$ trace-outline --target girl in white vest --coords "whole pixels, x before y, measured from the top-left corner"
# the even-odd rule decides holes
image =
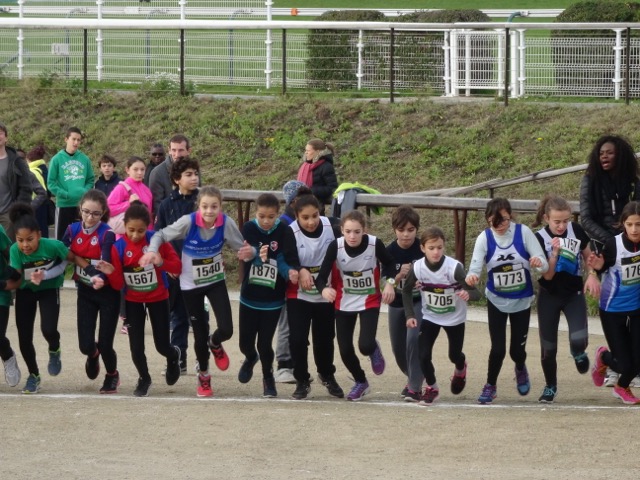
[[[545,227],[535,233],[548,258],[549,268],[539,280],[539,287],[537,305],[539,332],[541,348],[541,362],[545,380],[545,386],[538,400],[541,403],[553,403],[557,393],[557,369],[558,329],[561,312],[565,315],[569,331],[570,351],[579,373],[584,374],[589,370],[589,359],[586,352],[588,341],[588,325],[587,308],[583,289],[598,297],[600,287],[595,271],[589,268],[586,284],[583,280],[584,263],[591,253],[589,238],[580,224],[571,221],[573,211],[566,199],[553,195],[547,195],[539,205],[535,226],[547,223]]]
[[[485,212],[485,217],[489,225],[477,238],[466,282],[470,287],[478,285],[483,266],[487,267],[487,285],[485,290],[488,310],[488,322],[491,344],[488,366],[487,381],[477,401],[481,404],[490,404],[497,396],[497,381],[506,352],[506,324],[510,321],[511,330],[510,355],[515,364],[515,371],[517,391],[521,395],[527,395],[530,390],[530,382],[526,364],[526,342],[529,328],[531,304],[534,298],[532,275],[532,268],[541,273],[548,271],[548,263],[544,252],[532,231],[527,227],[512,221],[510,202],[504,198],[495,198],[488,202]]]
[[[388,252],[382,240],[365,233],[366,220],[363,214],[355,209],[343,215],[341,223],[341,232],[343,236],[330,243],[315,283],[323,298],[335,304],[337,341],[343,362],[354,378],[355,383],[347,397],[351,401],[358,401],[369,392],[369,385],[354,348],[353,339],[356,322],[360,316],[360,332],[358,342],[359,349],[362,354],[370,357],[373,372],[377,375],[383,374],[385,363],[376,335],[381,300],[388,305],[395,297],[394,283],[392,277],[385,283],[384,292],[380,295],[380,261],[387,270],[395,267],[395,260]],[[328,285],[328,277],[334,271],[333,287]]]
[[[448,357],[455,366],[454,373],[451,379],[451,391],[455,396],[462,392],[466,384],[467,363],[463,348],[467,310],[467,301],[480,299],[480,291],[465,284],[466,274],[463,265],[458,261],[444,254],[445,237],[443,231],[437,227],[430,227],[421,235],[420,246],[425,258],[414,263],[406,279],[403,291],[403,302],[407,319],[406,323],[409,328],[420,328],[419,347],[421,366],[427,384],[421,397],[419,404],[428,406],[433,404],[439,397],[439,390],[432,361],[433,347],[442,327],[447,335],[449,342]],[[418,324],[413,303],[413,291],[416,281],[420,288],[422,303],[422,321]]]

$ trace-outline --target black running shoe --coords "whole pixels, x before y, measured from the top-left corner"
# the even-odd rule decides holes
[[[467,363],[466,365],[466,361],[464,367],[461,372],[457,372],[457,370],[454,370],[454,374],[451,378],[451,382],[450,386],[451,392],[455,395],[460,394],[464,389],[466,385]]]
[[[103,385],[100,390],[100,394],[107,394],[118,393],[118,387],[120,384],[119,374],[117,371],[113,374],[106,374]]]
[[[273,398],[277,397],[277,393],[274,376],[269,378],[265,377],[263,380],[263,397],[268,398]]]
[[[255,366],[259,359],[259,355],[257,353],[253,359],[245,358],[239,370],[238,377],[239,382],[245,384],[243,383],[248,383],[251,379],[253,375],[253,370]]]
[[[86,374],[89,379],[94,380],[99,376],[100,368],[100,355],[96,345],[96,350],[94,356],[88,355],[85,364],[85,370]]]
[[[324,375],[319,374],[318,377],[322,385],[326,387],[330,395],[339,398],[344,398],[344,392],[335,379],[334,375],[322,376]]]
[[[139,377],[138,382],[133,394],[138,397],[147,397],[150,388],[152,384],[151,377],[147,378]]]
[[[296,388],[291,397],[296,400],[301,400],[307,398],[308,395],[311,389],[310,382],[308,381],[296,382]]]
[[[586,374],[589,370],[590,364],[588,356],[586,352],[582,352],[582,353],[575,356],[574,355],[574,359],[577,370],[580,374]]]
[[[173,359],[167,361],[167,367],[165,377],[167,385],[174,385],[178,380],[180,376],[181,372],[180,362],[181,352],[179,348],[174,346],[175,351],[177,352],[177,356]]]

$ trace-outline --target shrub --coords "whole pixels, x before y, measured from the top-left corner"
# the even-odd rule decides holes
[[[552,49],[555,66],[556,85],[562,89],[564,94],[575,95],[591,94],[601,96],[614,96],[614,58],[615,32],[602,30],[553,30],[552,35]],[[594,23],[608,22],[637,22],[640,18],[640,3],[603,0],[589,0],[573,4],[557,17],[555,21],[565,23],[588,22]],[[631,64],[636,66],[640,58],[638,53],[631,52]],[[577,39],[567,44],[567,40],[557,41],[561,38]]]
[[[358,31],[344,30],[314,30],[310,31],[307,42],[308,54],[306,64],[307,84],[313,89],[338,90],[349,89],[357,87],[358,41]],[[320,21],[386,21],[386,16],[382,13],[377,11],[361,10],[347,10],[345,11],[327,11],[316,19]],[[377,34],[374,32],[365,32],[365,36],[372,37]]]

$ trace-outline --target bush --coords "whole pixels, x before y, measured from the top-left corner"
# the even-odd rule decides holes
[[[358,31],[334,30],[311,30],[308,36],[307,46],[308,54],[306,63],[307,83],[313,89],[337,90],[349,89],[357,87],[358,39]],[[386,17],[382,12],[365,10],[361,11],[347,10],[345,11],[332,11],[326,12],[316,19],[320,21],[360,21],[364,22],[379,21],[387,21]],[[365,32],[365,36],[374,36],[376,32]]]
[[[413,87],[427,87],[443,91],[444,63],[444,53],[443,49],[444,41],[442,32],[401,32],[396,33],[396,67],[398,83]],[[478,10],[441,10],[437,11],[420,11],[398,17],[397,22],[420,23],[490,22],[490,17]],[[493,51],[485,39],[472,37],[472,47],[474,54],[471,67],[473,74],[472,80],[485,80],[493,76],[492,65],[483,59],[492,58]]]
[[[556,85],[562,89],[564,94],[579,95],[589,94],[603,96],[614,96],[614,58],[615,32],[600,30],[553,30],[552,35],[552,48],[556,77]],[[599,1],[590,0],[573,4],[557,17],[555,21],[563,23],[589,22],[593,23],[612,22],[637,22],[640,18],[640,3],[603,0]],[[637,65],[640,58],[640,54],[631,52],[631,65]],[[566,41],[557,41],[561,38],[580,38],[585,40],[569,42],[568,46]]]

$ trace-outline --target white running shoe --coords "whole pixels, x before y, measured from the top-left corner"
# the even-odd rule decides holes
[[[278,383],[295,384],[296,380],[293,374],[293,369],[287,368],[282,368],[277,370],[274,376],[275,382]]]
[[[613,387],[618,384],[617,383],[619,378],[619,374],[608,368],[607,371],[604,383],[604,386],[609,387]]]
[[[6,381],[9,386],[14,387],[20,382],[21,378],[21,373],[17,361],[16,356],[14,351],[13,355],[7,360],[3,362],[4,364],[5,377]]]
[[[631,381],[629,386],[632,387],[636,388],[640,387],[640,375],[639,375],[634,378]]]

